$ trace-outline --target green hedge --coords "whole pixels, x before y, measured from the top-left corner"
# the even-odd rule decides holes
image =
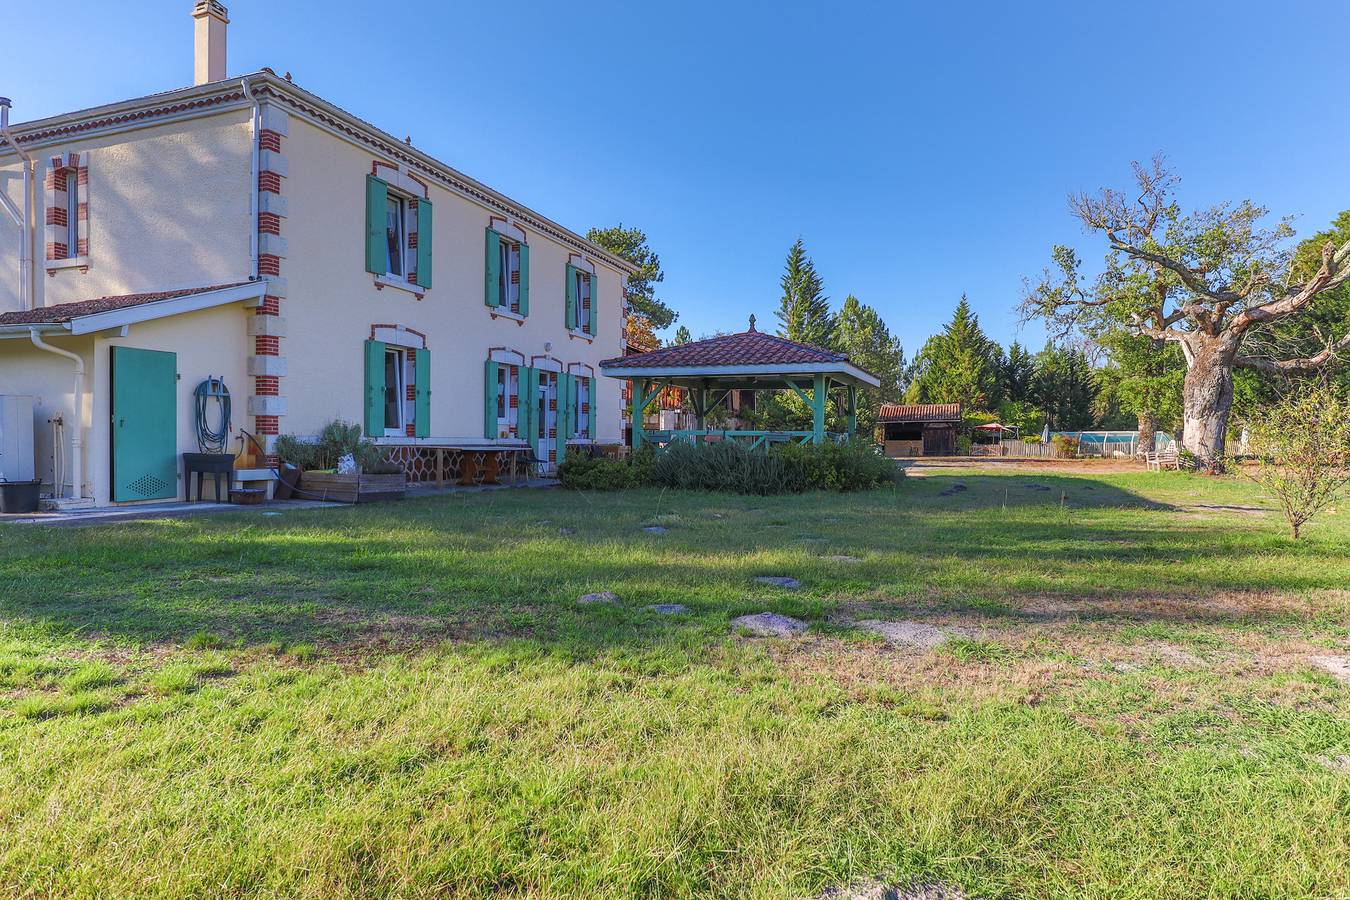
[[[841,491],[864,490],[895,482],[901,475],[894,462],[879,455],[870,443],[859,440],[841,443],[779,445],[771,450],[752,450],[742,443],[728,440],[699,444],[675,443],[658,454],[648,449],[627,460],[569,458],[558,468],[562,486],[586,490],[620,490],[654,485],[685,490],[708,490],[760,495],[801,492],[810,489]]]

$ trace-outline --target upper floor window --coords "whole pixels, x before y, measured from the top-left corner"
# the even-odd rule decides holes
[[[489,308],[522,317],[529,315],[529,245],[524,239],[523,231],[503,222],[500,229],[491,226],[486,230],[485,251],[485,303]]]
[[[386,200],[386,257],[385,270],[388,274],[404,278],[406,270],[405,264],[407,255],[406,230],[407,205],[405,198],[389,193]]]
[[[513,312],[520,313],[520,287],[521,283],[520,260],[520,244],[509,240],[499,240],[498,284],[497,289],[501,298],[501,305]]]
[[[413,190],[426,191],[418,183],[405,175],[395,172],[400,181],[397,187],[373,175],[367,176],[366,231],[366,270],[377,276],[377,283],[387,283],[381,279],[391,279],[397,287],[400,282],[430,289],[432,281],[432,202],[425,197],[414,194]]]
[[[51,157],[45,185],[46,215],[46,259],[49,270],[72,264],[85,265],[88,254],[88,152],[82,153],[67,153]]]
[[[594,299],[595,292],[594,288],[595,278],[594,274],[576,266],[568,265],[567,270],[566,325],[570,330],[579,331],[589,335],[594,335],[595,304]]]

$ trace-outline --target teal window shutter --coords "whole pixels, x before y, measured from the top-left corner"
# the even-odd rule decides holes
[[[520,395],[518,407],[518,424],[519,436],[526,440],[534,452],[537,457],[539,446],[536,423],[538,395],[538,371],[532,367],[522,367],[519,374],[520,382]]]
[[[379,437],[384,435],[385,363],[386,346],[384,342],[367,340],[365,344],[365,404],[364,427],[366,436]]]
[[[529,244],[521,242],[520,246],[519,259],[520,282],[519,287],[519,307],[520,315],[529,316]]]
[[[564,462],[567,442],[572,436],[572,405],[574,386],[574,377],[569,374],[559,374],[558,379],[558,416],[556,442],[556,457],[558,463]]]
[[[485,305],[495,308],[500,306],[502,301],[499,282],[501,276],[500,235],[489,227],[486,231],[485,274]]]
[[[489,359],[486,363],[485,370],[485,438],[494,439],[498,438],[498,363]]]
[[[588,425],[589,437],[592,441],[596,440],[597,432],[597,378],[593,376],[587,379],[589,396],[588,401],[589,406],[588,413]]]
[[[368,174],[366,184],[366,271],[376,274],[388,274],[387,217],[388,190],[385,181]]]
[[[430,372],[430,352],[425,349],[419,349],[415,351],[414,366],[414,396],[415,400],[414,415],[414,436],[420,438],[430,437],[430,395],[431,391]]]
[[[565,327],[573,331],[577,326],[578,312],[577,282],[577,269],[569,263],[566,267],[565,304]]]
[[[417,210],[416,284],[429,290],[432,286],[433,206],[428,199],[418,200]]]
[[[590,313],[586,325],[586,333],[595,336],[596,332],[596,324],[598,319],[600,306],[599,301],[599,285],[598,270],[590,275]]]

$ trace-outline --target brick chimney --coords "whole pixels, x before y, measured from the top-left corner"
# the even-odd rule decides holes
[[[198,85],[223,80],[226,76],[226,34],[229,21],[226,7],[216,0],[197,0],[193,9],[194,27],[195,68],[194,83]]]

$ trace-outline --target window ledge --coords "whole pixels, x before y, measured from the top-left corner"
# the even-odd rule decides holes
[[[569,331],[569,338],[586,340],[589,343],[594,341],[595,337],[587,332],[571,329]]]
[[[524,315],[504,309],[500,307],[489,307],[490,314],[494,319],[500,317],[516,321],[518,325],[523,325],[526,317]]]
[[[88,256],[75,257],[51,260],[44,260],[44,268],[52,275],[57,270],[69,268],[80,268],[82,272],[87,270],[90,264]]]
[[[377,290],[389,287],[414,294],[418,300],[422,299],[427,289],[396,276],[384,275],[374,275],[373,279]]]

